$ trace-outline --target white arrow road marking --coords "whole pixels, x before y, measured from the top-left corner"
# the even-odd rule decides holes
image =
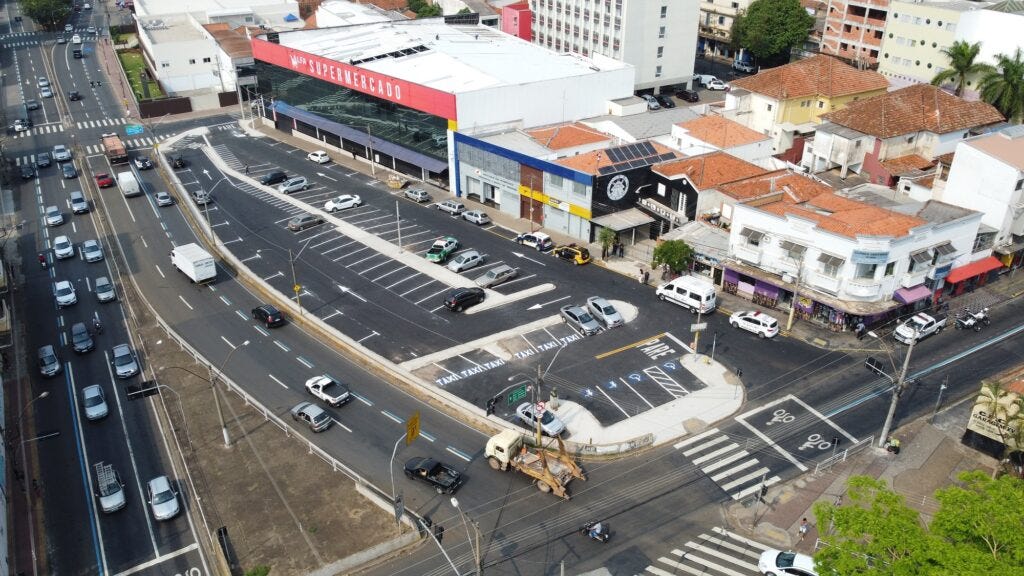
[[[568,295],[561,298],[543,303],[534,304],[527,309],[530,310],[535,310],[540,309],[544,306],[562,301],[570,298],[572,296]]]
[[[525,259],[540,265],[542,266],[546,266],[545,264],[539,261],[526,256],[525,254],[517,252],[513,252],[512,254],[520,258]]]
[[[316,172],[317,176],[336,182],[337,182],[337,180],[328,176],[321,172]]]

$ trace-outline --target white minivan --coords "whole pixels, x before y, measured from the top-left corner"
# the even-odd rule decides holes
[[[716,308],[717,300],[715,286],[708,280],[692,276],[682,276],[656,288],[656,294],[662,301],[669,301],[689,309],[694,313],[710,313]]]

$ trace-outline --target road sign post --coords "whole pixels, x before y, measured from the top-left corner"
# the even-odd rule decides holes
[[[394,504],[394,510],[395,514],[396,524],[400,524],[400,521],[404,511],[403,495],[400,493],[395,497]]]
[[[522,385],[522,386],[512,389],[509,393],[507,397],[507,403],[510,407],[517,402],[521,400],[525,397],[527,393],[527,389],[526,385]]]
[[[405,438],[407,447],[418,437],[420,430],[420,414],[417,410],[409,419],[406,424],[407,426],[407,430]]]

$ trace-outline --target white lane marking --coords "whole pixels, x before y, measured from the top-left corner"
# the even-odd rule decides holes
[[[466,461],[467,462],[471,462],[471,457],[460,451],[450,446],[446,447],[446,451]]]
[[[173,558],[197,549],[199,544],[194,543],[190,545],[170,553],[160,556],[149,561],[130,568],[115,575],[116,576],[129,576]]]
[[[752,458],[710,477],[713,481],[717,483],[721,480],[733,475],[749,467],[757,465],[759,463],[756,458]]]
[[[286,352],[290,352],[290,348],[281,342],[275,339],[274,344],[276,345],[281,349]]]
[[[245,313],[240,310],[236,310],[235,312],[239,317],[245,321],[248,321],[248,317]]]
[[[166,277],[158,265],[154,265],[154,266],[161,277],[165,279]]]
[[[683,452],[683,456],[689,457],[710,447],[720,443],[729,441],[729,437],[726,435],[721,435],[707,442],[703,443],[699,446],[690,449]]]
[[[381,410],[381,413],[386,417],[394,421],[399,424],[403,424],[404,422],[403,420],[385,410]]]
[[[273,375],[268,373],[268,377],[277,383],[281,386],[286,389],[288,389],[288,386]]]
[[[258,325],[253,325],[253,328],[263,336],[265,337],[269,337],[269,332],[267,331],[263,328]],[[245,318],[248,319],[248,317]]]
[[[619,405],[606,393],[604,391],[602,387],[596,386],[595,388],[603,395],[617,408],[623,413],[626,418],[630,418],[632,416],[628,413]]]
[[[422,437],[427,440],[433,443],[436,439],[436,438],[426,432],[420,431],[420,437]]]
[[[335,310],[331,313],[322,317],[323,318],[320,319],[325,321],[329,319],[339,315],[343,315],[343,314],[340,310],[334,309]]]
[[[311,369],[315,366],[314,365],[304,358],[300,356],[297,356],[296,359],[297,361],[305,366],[310,369]]]
[[[231,302],[224,296],[222,295],[218,297],[228,306],[231,306]]]
[[[368,406],[373,406],[372,402],[366,398],[358,394],[352,393],[354,397],[362,402]]]
[[[787,395],[773,402],[771,402],[757,409],[752,410],[735,418],[738,422],[746,427],[753,433],[763,440],[766,444],[771,447],[803,472],[807,471],[808,467],[795,458],[794,456],[773,441],[765,434],[746,421],[747,417],[756,413],[765,411],[780,403],[788,401],[795,400],[795,396]]]
[[[194,308],[185,300],[183,296],[179,295],[179,298],[190,310],[194,310]]]
[[[332,417],[331,420],[337,425],[343,428],[347,431],[351,433],[352,429],[348,427],[343,424],[338,420],[337,419]]]
[[[234,349],[238,348],[223,336],[221,336],[221,338],[232,350],[236,350]]]
[[[718,428],[713,428],[674,444],[673,447],[678,450],[703,439],[704,438],[718,433]]]
[[[620,377],[619,380],[635,394],[651,408],[653,409],[654,407],[647,399],[636,391],[631,385],[626,378]]]

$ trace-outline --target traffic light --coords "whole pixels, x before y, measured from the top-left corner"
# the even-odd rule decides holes
[[[495,411],[495,407],[497,402],[497,398],[492,398],[487,401],[486,408],[486,416],[494,415]]]
[[[865,366],[869,371],[873,372],[878,375],[882,376],[886,375],[883,368],[882,362],[877,359],[873,357],[868,357],[865,362]]]
[[[442,540],[444,532],[443,526],[439,525],[434,525],[433,527],[435,539],[439,542]]]

